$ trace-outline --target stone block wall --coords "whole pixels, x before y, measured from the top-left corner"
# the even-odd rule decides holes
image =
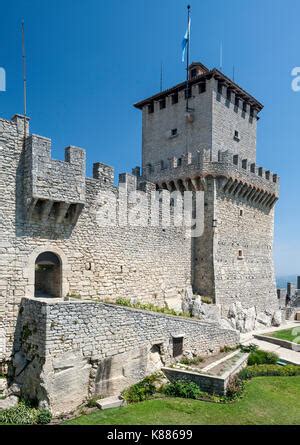
[[[239,335],[236,331],[222,328],[216,323],[199,321],[107,304],[84,301],[55,302],[23,299],[18,318],[14,360],[15,380],[22,384],[22,395],[50,405],[55,414],[72,410],[89,397],[95,394],[107,395],[118,394],[121,390],[149,374],[174,361],[173,352],[173,338],[183,337],[183,352],[190,351],[196,354],[207,354],[217,351],[225,345],[233,346],[239,342]]]

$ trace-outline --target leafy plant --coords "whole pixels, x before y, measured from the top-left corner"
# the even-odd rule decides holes
[[[259,376],[300,376],[300,367],[295,365],[286,365],[286,366],[267,364],[258,365],[248,366],[239,373],[239,377],[244,380]]]
[[[156,391],[156,387],[154,383],[156,382],[157,377],[155,374],[145,378],[140,382],[131,386],[130,388],[124,390],[122,394],[123,398],[129,403],[134,403],[142,401],[147,399],[154,395]]]
[[[254,352],[258,350],[258,346],[254,344],[244,345],[240,344],[242,345],[239,345],[239,347],[241,351],[241,352],[248,353]]]
[[[187,398],[196,399],[200,397],[202,393],[200,389],[196,383],[194,382],[183,380],[178,380],[176,381],[168,384],[163,387],[163,391],[167,396]]]
[[[230,346],[226,345],[222,347],[221,346],[220,351],[221,353],[225,353],[229,352],[234,351],[239,348],[237,347],[239,346]]]
[[[186,312],[178,312],[173,309],[167,307],[163,307],[157,306],[151,303],[140,303],[142,302],[132,303],[129,299],[123,298],[117,298],[115,304],[127,307],[138,309],[161,313],[169,315],[177,316],[181,316],[190,318],[191,316],[192,315]],[[109,302],[110,304],[114,304],[113,302]]]
[[[199,356],[195,356],[197,357],[190,358],[186,357],[182,357],[179,363],[186,365],[197,365],[204,361],[203,357]]]
[[[237,375],[231,377],[228,383],[226,390],[226,399],[229,400],[234,400],[242,396],[244,389],[244,383],[242,379]]]
[[[50,411],[44,409],[42,410],[35,408],[30,407],[26,402],[22,401],[16,406],[5,410],[0,410],[0,424],[28,425],[39,424],[45,424],[50,422],[52,417]]]
[[[276,353],[264,351],[258,349],[258,350],[251,352],[248,358],[248,365],[253,366],[251,365],[271,364],[276,364],[279,358],[279,357]]]
[[[201,302],[207,304],[213,304],[213,300],[212,297],[206,296],[202,296],[201,298]]]
[[[96,405],[97,400],[101,399],[101,397],[102,396],[98,395],[97,396],[90,398],[87,402],[86,406],[89,408],[93,408],[97,407],[97,403]]]
[[[52,415],[50,411],[46,409],[40,409],[42,410],[38,410],[37,419],[37,424],[48,424],[50,423],[52,419]]]

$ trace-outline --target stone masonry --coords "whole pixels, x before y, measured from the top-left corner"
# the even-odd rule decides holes
[[[8,372],[10,380],[22,384],[22,394],[51,406],[57,412],[72,409],[94,393],[114,393],[152,371],[172,362],[173,338],[183,338],[182,352],[209,353],[224,345],[238,342],[237,330],[243,332],[280,322],[272,253],[275,204],[279,196],[279,179],[277,175],[256,165],[256,125],[262,104],[217,70],[209,70],[200,63],[191,65],[189,89],[183,83],[136,104],[143,114],[142,169],[135,167],[131,173],[121,173],[116,187],[113,168],[98,162],[93,165],[93,178],[86,177],[86,156],[83,148],[66,147],[64,162],[51,158],[51,139],[29,133],[29,120],[17,114],[10,120],[0,119],[0,369]],[[202,192],[204,232],[196,237],[191,237],[184,226],[164,225],[161,197],[168,192],[183,195],[187,192]],[[187,311],[201,319],[192,320],[144,312],[106,304],[124,299]],[[153,224],[148,202],[136,208],[143,191],[148,198],[155,194],[159,212],[158,224]],[[136,224],[142,213],[149,225]],[[203,297],[211,301],[211,305],[202,304]],[[174,203],[170,203],[170,211],[174,213]]]

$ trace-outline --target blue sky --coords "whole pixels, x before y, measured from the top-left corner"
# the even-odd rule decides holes
[[[59,0],[16,0],[7,3],[2,0],[0,22],[0,66],[7,70],[7,92],[0,92],[0,116],[7,118],[22,110],[21,41],[20,31],[21,18],[25,18],[28,73],[28,113],[31,118],[31,131],[52,138],[54,158],[62,158],[65,145],[76,145],[88,149],[88,174],[90,175],[92,162],[100,161],[114,166],[117,174],[140,163],[141,141],[141,115],[131,106],[134,102],[158,91],[160,79],[160,63],[164,64],[164,88],[184,79],[185,73],[181,58],[181,42],[186,26],[186,1],[178,0]],[[221,40],[223,44],[223,71],[231,77],[234,64],[236,81],[265,105],[258,128],[258,163],[281,175],[281,197],[276,213],[275,254],[277,274],[300,274],[300,236],[299,232],[300,210],[299,194],[300,136],[300,94],[291,90],[291,69],[300,65],[299,29],[300,2],[289,0],[192,0],[192,29],[191,58],[202,62],[211,68],[219,66],[219,50]]]

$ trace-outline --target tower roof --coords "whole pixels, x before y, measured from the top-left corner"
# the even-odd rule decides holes
[[[216,68],[210,70],[199,62],[193,62],[189,67],[189,71],[196,67],[200,69],[201,74],[194,77],[190,78],[189,84],[192,85],[197,84],[204,80],[214,78],[220,81],[225,85],[231,88],[234,93],[247,102],[254,108],[258,111],[258,112],[262,110],[263,106],[262,104],[246,91]],[[153,101],[157,101],[171,94],[186,89],[186,80],[172,87],[143,100],[134,104],[134,107],[141,109],[146,105],[151,103]]]

